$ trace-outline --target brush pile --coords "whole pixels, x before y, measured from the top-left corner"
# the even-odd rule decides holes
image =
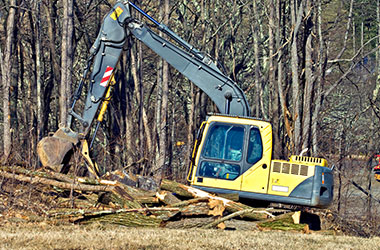
[[[85,224],[96,222],[101,223],[109,223],[135,227],[199,228],[242,229],[252,230],[269,228],[274,229],[303,231],[308,233],[309,229],[308,224],[300,224],[300,212],[293,212],[289,210],[268,208],[255,208],[238,202],[235,196],[224,197],[208,193],[190,186],[164,179],[158,187],[152,179],[136,176],[118,170],[98,178],[79,177],[56,173],[46,169],[35,171],[20,167],[4,167],[0,168],[0,205],[0,212],[10,211],[10,207],[31,211],[50,221],[68,221],[72,223]]]

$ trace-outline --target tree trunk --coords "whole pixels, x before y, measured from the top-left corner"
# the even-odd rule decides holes
[[[254,79],[255,91],[253,107],[253,114],[256,118],[261,116],[261,111],[260,113],[261,108],[260,101],[261,101],[260,97],[261,89],[261,85],[260,81],[261,77],[260,67],[259,54],[259,40],[258,42],[259,25],[257,20],[258,18],[257,4],[257,0],[253,0],[253,15],[254,21],[252,25],[253,40],[254,60]]]
[[[141,60],[142,54],[141,43],[137,45],[139,50],[138,59],[136,57],[134,49],[131,49],[130,55],[131,57],[131,69],[135,90],[136,99],[139,106],[139,112],[140,114],[138,119],[139,135],[140,158],[145,157],[145,154],[150,154],[151,150],[152,150],[151,133],[148,123],[149,123],[143,101],[143,89],[142,78],[141,74],[142,58]],[[147,150],[144,150],[144,144],[145,140],[147,144]],[[137,64],[137,59],[139,62]],[[145,133],[145,138],[144,136]]]
[[[162,65],[162,88],[161,92],[162,94],[161,99],[160,124],[158,133],[159,137],[159,155],[157,164],[154,170],[154,174],[157,184],[161,182],[163,170],[165,167],[166,158],[167,154],[168,134],[168,106],[169,84],[169,66],[167,62],[163,60]],[[164,23],[169,24],[169,0],[161,0],[159,5],[163,6],[164,12],[163,14],[164,18]]]
[[[293,144],[292,153],[298,154],[300,150],[301,134],[301,101],[301,97],[300,93],[301,89],[299,75],[299,71],[298,46],[297,44],[298,40],[297,36],[302,19],[304,2],[302,1],[298,8],[297,3],[299,1],[291,0],[291,20],[293,28],[293,33],[291,47],[291,61],[292,83],[292,87],[293,119],[293,126],[294,131],[292,140]]]
[[[58,57],[56,51],[56,44],[55,46],[56,38],[56,28],[55,21],[53,21],[57,18],[56,11],[56,0],[49,0],[51,1],[46,1],[46,4],[44,4],[44,8],[47,21],[47,32],[48,42],[50,57],[52,76],[55,81],[55,83],[58,83],[61,75],[59,62]]]
[[[162,81],[163,61],[165,60],[158,60],[157,65],[157,88],[156,92],[157,98],[156,102],[155,115],[155,123],[154,132],[155,138],[157,138],[155,141],[155,160],[154,164],[158,165],[160,161],[160,133],[159,135],[161,128],[161,116],[162,96]],[[163,13],[163,9],[161,7],[160,9],[160,17],[162,18]],[[162,35],[162,32],[160,30],[159,35]]]
[[[42,79],[41,81],[42,75],[41,54],[41,23],[40,2],[37,2],[35,18],[36,42],[36,70],[37,100],[37,141],[38,141],[42,138],[43,132],[43,115],[42,98]]]
[[[10,102],[10,87],[11,79],[12,63],[11,58],[14,44],[13,43],[14,38],[15,22],[17,0],[11,0],[7,22],[6,35],[6,42],[4,54],[4,58],[2,62],[2,76],[3,98],[3,162],[7,162],[11,152],[11,145],[12,141],[11,134],[11,125]]]
[[[380,90],[380,49],[376,50],[376,73],[377,75],[376,80],[376,84],[372,94],[372,102],[374,103],[376,100]],[[377,3],[377,24],[378,40],[378,44],[380,44],[380,0],[378,0]],[[374,120],[373,118],[372,120]]]
[[[73,37],[74,33],[73,26],[73,0],[64,0],[63,3],[64,14],[62,28],[62,35],[61,58],[61,73],[60,96],[60,120],[61,124],[66,125],[67,121],[68,109],[71,99],[72,72],[73,62]]]
[[[133,127],[134,119],[132,113],[132,106],[133,100],[131,87],[129,85],[131,78],[131,65],[130,54],[128,54],[133,52],[129,50],[129,53],[125,53],[121,55],[120,63],[122,71],[121,72],[120,84],[121,100],[120,106],[121,108],[121,113],[125,116],[123,117],[125,138],[123,144],[126,147],[123,151],[123,156],[122,158],[125,165],[127,166],[131,165],[134,161],[134,154],[136,151],[134,146],[133,146],[135,142],[132,138],[136,139],[133,132]]]
[[[326,61],[324,43],[322,35],[322,6],[321,0],[318,0],[317,20],[318,24],[317,23],[318,36],[319,40],[318,42],[319,50],[318,59],[319,57],[318,64],[318,78],[316,84],[318,85],[315,87],[316,91],[315,95],[316,97],[314,103],[314,110],[312,116],[311,132],[312,136],[312,151],[313,155],[319,154],[318,141],[318,135],[319,125],[318,127],[319,114],[322,104],[322,93],[324,82],[325,77]]]
[[[274,5],[273,1],[269,1],[269,14],[268,35],[269,44],[268,48],[269,52],[268,51],[269,69],[268,74],[269,74],[268,78],[269,88],[270,89],[269,94],[269,98],[271,101],[270,100],[268,105],[269,113],[269,117],[273,118],[274,116],[274,111],[277,107],[277,101],[274,94],[275,88],[274,89],[275,84],[274,83],[275,79],[274,62],[273,53],[274,55],[274,39],[273,32],[275,20],[274,19]],[[274,130],[276,130],[275,126],[278,124],[276,122],[274,125]],[[276,133],[274,133],[275,137]]]
[[[306,44],[305,49],[305,76],[304,99],[303,107],[302,130],[302,146],[301,150],[303,150],[310,147],[311,121],[312,115],[312,99],[314,88],[314,79],[315,81],[313,69],[312,46],[312,33],[313,21],[311,13],[305,21]],[[312,0],[307,0],[305,12],[307,14],[312,12]]]
[[[55,86],[59,86],[61,77],[61,73],[59,57],[56,52],[56,40],[57,32],[55,22],[57,19],[56,0],[52,1],[46,1],[43,6],[44,6],[45,13],[47,25],[47,33],[49,53],[49,63],[50,61],[48,77],[45,79],[49,79],[44,87],[44,93],[43,97],[44,105],[44,114],[43,129],[44,135],[50,128],[53,132],[57,129],[56,127],[48,128],[49,122],[49,114],[51,111],[51,106],[59,107],[59,98],[55,98],[52,100],[51,96],[55,94],[53,91],[55,88]],[[59,118],[57,115],[57,121]]]
[[[191,161],[190,157],[192,154],[194,143],[194,133],[193,135],[194,127],[194,120],[195,114],[194,116],[195,109],[194,86],[194,85],[187,80],[184,81],[187,81],[190,85],[190,105],[187,126],[187,147],[185,153],[185,158],[184,160],[186,168],[189,168]],[[183,176],[186,176],[187,172],[186,174]]]
[[[284,55],[283,49],[281,45],[284,39],[282,34],[285,27],[282,26],[282,20],[285,18],[282,9],[283,9],[280,1],[276,1],[276,14],[277,18],[276,29],[276,47],[278,48],[277,57],[277,86],[279,102],[280,108],[284,126],[284,132],[282,132],[282,136],[279,135],[279,141],[277,141],[277,146],[275,146],[275,153],[274,157],[282,157],[286,154],[285,151],[285,144],[284,142],[286,137],[292,138],[291,121],[290,123],[289,116],[290,112],[289,112],[287,103],[286,98],[286,94],[284,90],[284,76],[283,53]],[[280,138],[282,139],[280,142]],[[280,126],[280,124],[277,125]]]
[[[269,52],[269,58],[270,62],[269,63],[270,67],[269,75],[270,73],[269,80],[271,91],[271,100],[273,100],[273,104],[271,106],[270,116],[272,117],[273,125],[273,137],[274,141],[273,146],[273,157],[279,157],[283,152],[282,145],[280,142],[280,112],[281,108],[278,106],[280,105],[279,100],[279,87],[278,82],[275,82],[275,77],[276,73],[274,52],[275,46],[279,47],[277,42],[278,38],[275,34],[278,28],[278,21],[275,19],[279,17],[275,11],[275,10],[279,11],[275,6],[274,0],[271,0],[269,4],[270,11],[269,32],[269,43],[270,47]],[[282,75],[278,75],[279,78],[282,78]]]

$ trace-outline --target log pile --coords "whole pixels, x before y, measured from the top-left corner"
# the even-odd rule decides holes
[[[278,211],[267,208],[256,208],[185,185],[177,182],[164,179],[157,191],[149,191],[139,188],[135,188],[140,178],[120,171],[107,174],[100,179],[85,178],[61,174],[47,170],[32,171],[21,167],[0,167],[0,175],[3,180],[12,180],[12,182],[27,183],[34,186],[34,192],[40,192],[51,197],[58,205],[47,210],[45,215],[51,219],[68,221],[80,224],[86,224],[96,222],[117,224],[127,226],[138,227],[197,228],[219,228],[224,229],[230,225],[233,220],[235,221],[234,228],[238,227],[236,221],[241,222],[245,225],[250,224],[249,228],[261,228],[259,223],[266,223],[280,219],[284,216],[275,216]],[[288,219],[294,213],[289,213],[284,217]],[[298,227],[303,231],[303,226]],[[151,182],[150,186],[155,186]]]

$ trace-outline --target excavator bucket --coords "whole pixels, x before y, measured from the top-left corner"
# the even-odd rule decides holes
[[[60,167],[64,160],[66,156],[73,147],[78,141],[77,134],[66,128],[60,128],[55,132],[53,136],[44,137],[37,145],[37,152],[39,156],[41,162],[44,167],[48,166],[60,172]]]

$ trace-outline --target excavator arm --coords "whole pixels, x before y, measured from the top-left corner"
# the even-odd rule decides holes
[[[214,62],[206,55],[197,50],[164,25],[159,23],[132,3],[128,2],[124,3],[118,2],[105,17],[98,35],[91,49],[88,64],[84,71],[83,76],[75,93],[69,114],[67,124],[61,128],[52,136],[43,138],[38,144],[38,153],[43,166],[61,166],[67,154],[80,142],[82,146],[82,154],[91,166],[90,171],[96,175],[98,171],[96,165],[91,162],[88,151],[92,144],[87,145],[87,139],[95,118],[97,116],[97,124],[94,134],[94,138],[108,103],[108,97],[114,81],[114,75],[119,59],[129,35],[133,36],[145,44],[207,94],[218,108],[220,113],[241,116],[250,116],[249,106],[243,91],[233,81],[220,71]],[[167,40],[153,31],[148,26],[133,18],[129,7],[132,7],[150,20],[157,28],[168,36],[174,43]],[[81,115],[75,111],[76,104],[80,97],[90,70],[88,89],[84,107]],[[72,127],[73,119],[80,123],[79,131],[73,131]]]

